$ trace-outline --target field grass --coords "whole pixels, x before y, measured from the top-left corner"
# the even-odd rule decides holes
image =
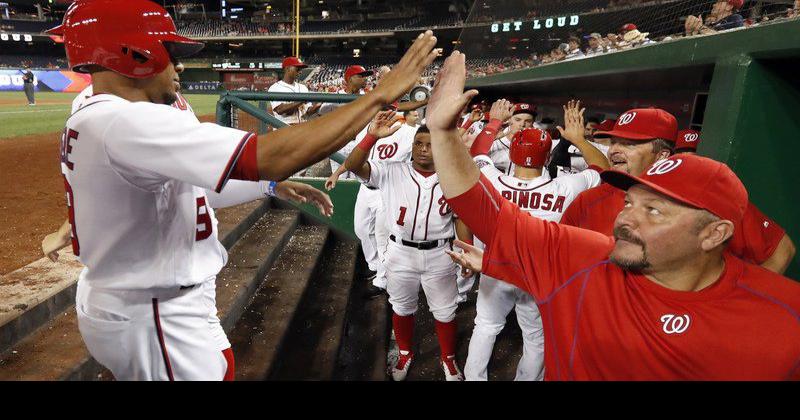
[[[37,106],[28,106],[27,101],[23,92],[0,92],[0,139],[37,134],[58,132],[62,130],[70,111],[72,101],[77,94],[73,93],[38,92],[35,97],[37,102]],[[185,96],[198,116],[214,114],[219,96],[212,94],[189,94]]]

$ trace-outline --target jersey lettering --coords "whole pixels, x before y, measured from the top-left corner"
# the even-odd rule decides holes
[[[75,256],[80,256],[80,247],[78,238],[77,233],[77,229],[75,221],[74,200],[73,190],[65,175],[64,180],[66,197],[68,212],[68,219],[71,225],[71,240],[73,248],[73,252]]]
[[[383,144],[378,146],[377,148],[379,159],[383,160],[390,159],[397,153],[398,149],[398,143],[393,143],[391,144]]]
[[[71,129],[65,128],[62,134],[60,152],[61,162],[65,164],[69,170],[74,170],[74,163],[69,160],[69,156],[72,151],[72,144],[71,144],[73,140],[77,141],[79,133]]]
[[[404,226],[404,220],[407,209],[406,207],[400,207],[400,214],[396,223],[400,226]]]
[[[441,216],[445,216],[451,212],[451,209],[444,196],[443,196],[438,200],[438,204],[440,205],[439,213]]]
[[[566,197],[561,195],[546,194],[542,195],[540,192],[520,191],[512,191],[504,190],[501,193],[504,198],[511,202],[517,204],[522,210],[542,210],[563,213]]]
[[[182,96],[178,95],[176,100],[172,105],[173,107],[178,109],[184,111],[188,110],[188,104],[186,100]]]
[[[210,237],[212,232],[212,222],[206,204],[205,197],[199,197],[196,199],[197,209],[197,218],[196,241],[204,240]]]

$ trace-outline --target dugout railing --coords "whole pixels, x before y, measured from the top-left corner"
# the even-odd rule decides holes
[[[271,130],[288,125],[269,113],[268,102],[273,101],[327,103],[344,104],[356,99],[361,95],[321,93],[283,93],[240,91],[227,91],[222,93],[217,103],[216,118],[219,125],[251,131],[262,135]],[[324,217],[311,205],[299,205],[295,206],[311,217],[330,226],[337,231],[355,239],[354,226],[354,210],[355,200],[360,184],[353,180],[340,180],[334,189],[328,192],[334,205],[334,213],[331,218]],[[292,180],[306,183],[324,191],[325,176],[321,176],[294,177]],[[338,152],[331,155],[330,159],[340,164],[347,158]]]

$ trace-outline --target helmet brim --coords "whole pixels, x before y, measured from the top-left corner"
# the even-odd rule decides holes
[[[191,56],[197,53],[203,49],[205,45],[203,42],[194,41],[188,38],[178,35],[171,35],[165,37],[162,41],[164,46],[172,57],[177,58],[181,58]]]

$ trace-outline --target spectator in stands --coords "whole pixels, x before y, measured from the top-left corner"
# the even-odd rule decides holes
[[[305,85],[296,81],[301,69],[308,67],[298,57],[288,57],[283,60],[282,65],[284,73],[282,80],[272,84],[267,92],[296,93],[308,93],[309,91]],[[275,116],[286,124],[297,124],[303,121],[305,116],[309,116],[314,114],[320,109],[320,104],[311,105],[305,102],[293,102],[273,101],[271,103]]]
[[[648,38],[649,32],[641,32],[637,29],[633,29],[625,33],[623,40],[623,48],[629,48],[655,43]]]
[[[787,9],[787,16],[788,18],[792,18],[800,16],[800,0],[795,0],[793,8]]]
[[[606,52],[603,44],[603,40],[600,34],[595,32],[590,34],[587,38],[588,44],[586,51],[586,55],[602,54]]]
[[[706,17],[704,22],[701,16],[688,16],[685,23],[685,32],[686,36],[709,34],[744,26],[744,19],[738,12],[744,4],[744,0],[717,0],[712,7],[711,11]]]
[[[580,39],[575,36],[570,36],[568,42],[568,48],[566,52],[566,56],[565,59],[569,59],[580,58],[584,57],[584,55],[580,48]]]

